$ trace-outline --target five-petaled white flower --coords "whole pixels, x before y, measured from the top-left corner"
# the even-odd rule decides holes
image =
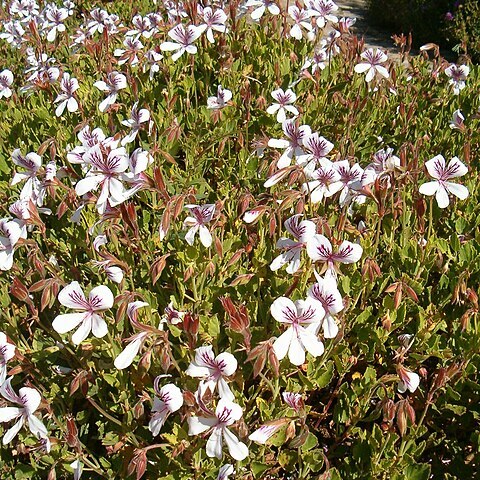
[[[19,394],[16,394],[11,385],[12,376],[0,386],[0,394],[7,400],[21,406],[19,407],[4,407],[0,408],[0,422],[8,422],[18,418],[18,421],[5,434],[3,438],[3,444],[6,445],[15,437],[26,421],[31,432],[39,439],[46,439],[48,433],[42,421],[33,414],[38,408],[41,401],[41,397],[38,391],[34,388],[24,387],[20,388]]]
[[[466,65],[458,65],[453,64],[445,69],[445,74],[450,78],[449,82],[453,87],[454,94],[457,95],[459,94],[461,90],[465,88],[465,81],[470,72],[470,68]]]
[[[299,125],[296,119],[285,120],[282,124],[282,129],[287,139],[271,139],[267,142],[269,147],[284,149],[284,151],[277,163],[277,167],[281,169],[290,165],[294,156],[298,158],[298,157],[306,154],[303,148],[303,142],[311,133],[311,128],[307,125]]]
[[[327,271],[334,276],[336,275],[334,265],[336,263],[342,263],[349,264],[357,262],[361,257],[363,253],[362,247],[358,244],[352,243],[346,240],[341,243],[336,253],[333,252],[333,248],[331,243],[323,234],[315,234],[307,244],[307,252],[309,256],[314,262],[318,261],[327,263]]]
[[[272,115],[277,112],[276,118],[278,123],[283,123],[286,119],[287,112],[289,112],[295,116],[299,116],[299,112],[296,107],[292,105],[296,100],[297,98],[294,92],[290,89],[284,90],[280,88],[271,92],[272,97],[279,103],[274,103],[267,108],[267,113]]]
[[[226,25],[227,17],[226,13],[221,9],[216,9],[214,12],[211,7],[208,6],[203,8],[199,5],[198,6],[199,14],[203,16],[203,19],[205,23],[198,26],[202,32],[206,31],[206,35],[209,42],[213,44],[215,41],[213,34],[213,30],[218,32],[225,33],[227,29]]]
[[[311,181],[307,182],[302,185],[302,191],[307,194],[310,194],[310,199],[313,204],[320,203],[324,199],[332,196],[343,188],[343,185],[340,180],[340,175],[338,171],[330,160],[324,159],[322,161],[322,165],[311,173],[309,175],[312,179]]]
[[[331,0],[307,0],[305,3],[311,16],[316,18],[316,23],[319,28],[324,28],[328,20],[332,23],[338,23],[338,18],[332,13],[338,11],[338,6]]]
[[[109,309],[113,306],[114,300],[113,294],[107,286],[100,286],[93,288],[90,292],[87,300],[82,289],[77,281],[73,281],[59,292],[58,299],[62,305],[78,310],[79,312],[59,315],[53,320],[52,326],[56,332],[62,334],[75,329],[80,323],[79,327],[72,337],[73,343],[77,345],[87,338],[91,331],[95,337],[100,338],[104,336],[108,333],[108,328],[106,323],[99,312]]]
[[[11,97],[12,93],[11,86],[13,82],[14,77],[11,71],[7,69],[6,69],[1,72],[0,73],[0,99],[4,97],[7,98]]]
[[[373,156],[373,160],[364,170],[361,181],[362,186],[369,185],[375,182],[376,179],[382,177],[387,177],[391,174],[398,168],[401,166],[401,159],[393,154],[393,148],[387,147],[376,152]],[[389,184],[389,178],[388,180],[388,186]]]
[[[188,435],[197,435],[211,429],[210,437],[207,442],[206,449],[207,456],[221,459],[223,456],[223,441],[224,439],[230,454],[236,460],[241,461],[247,457],[249,452],[248,447],[235,436],[227,427],[239,420],[243,416],[242,408],[237,404],[225,399],[219,399],[215,412],[205,411],[209,416],[207,417],[193,416],[188,418],[189,430]]]
[[[294,23],[290,30],[290,36],[298,40],[301,40],[303,36],[302,27],[308,32],[312,32],[313,28],[310,22],[311,15],[309,11],[304,9],[299,9],[296,5],[292,5],[288,7],[288,13],[290,17]]]
[[[211,221],[215,212],[215,204],[207,204],[202,206],[191,204],[186,206],[192,215],[187,217],[184,221],[184,228],[190,227],[185,237],[185,239],[189,245],[193,245],[196,233],[199,231],[200,241],[207,248],[211,246],[212,242],[212,236],[205,224]]]
[[[284,225],[288,232],[294,236],[295,241],[285,237],[281,237],[277,242],[276,249],[282,249],[283,253],[276,257],[270,265],[271,271],[276,271],[284,265],[288,263],[287,269],[287,273],[293,274],[299,269],[301,260],[300,258],[301,252],[306,246],[308,241],[316,232],[316,226],[312,221],[306,220],[300,220],[303,214],[298,214],[291,217],[285,221]]]
[[[215,96],[208,97],[207,102],[207,108],[217,110],[224,108],[232,98],[232,93],[230,90],[222,88],[222,85],[218,85],[217,90],[217,95]]]
[[[457,157],[453,157],[447,166],[443,155],[438,155],[426,162],[426,166],[428,173],[436,180],[420,185],[419,192],[427,196],[435,195],[439,208],[444,208],[448,207],[450,202],[449,197],[449,192],[462,200],[466,199],[469,194],[467,187],[459,184],[450,182],[449,180],[455,178],[465,175],[468,171],[468,167],[461,162]]]
[[[106,81],[98,81],[94,83],[95,87],[104,92],[108,93],[107,97],[100,103],[99,108],[100,112],[104,112],[112,105],[116,102],[119,91],[127,87],[127,80],[125,76],[121,73],[114,71],[108,74]]]
[[[7,375],[7,365],[8,361],[14,357],[15,353],[15,346],[7,341],[6,333],[0,332],[0,387],[4,382]]]
[[[24,156],[19,149],[15,149],[12,154],[11,157],[14,164],[25,169],[27,171],[20,172],[16,172],[11,182],[11,186],[26,180],[25,184],[22,189],[20,195],[20,199],[25,200],[31,200],[41,206],[44,194],[44,190],[42,187],[42,183],[37,177],[38,172],[42,165],[42,159],[37,153],[31,152]]]
[[[46,9],[45,16],[47,21],[46,24],[46,28],[48,28],[47,39],[50,42],[54,42],[58,32],[64,32],[65,30],[64,20],[66,20],[68,16],[68,10],[64,8],[59,8],[53,4],[48,4]]]
[[[131,110],[130,118],[121,122],[122,125],[129,127],[132,130],[122,139],[121,144],[123,146],[134,141],[140,129],[142,124],[148,122],[150,119],[150,114],[149,110],[143,108],[138,110],[138,102],[135,102]]]
[[[359,73],[363,73],[367,72],[365,79],[367,83],[373,80],[377,72],[385,78],[389,78],[389,72],[382,64],[386,62],[388,58],[386,54],[382,50],[378,49],[369,48],[361,54],[361,58],[367,61],[357,64],[354,68],[355,72]]]
[[[55,103],[59,103],[55,111],[57,117],[61,116],[66,108],[71,113],[78,111],[78,103],[73,95],[76,90],[78,90],[79,86],[78,80],[75,78],[71,78],[69,73],[65,72],[62,77],[61,81],[60,86],[62,92],[58,95],[54,102]]]
[[[339,291],[334,277],[327,275],[324,279],[314,271],[317,282],[313,285],[310,288],[307,295],[321,304],[325,312],[325,316],[322,322],[323,329],[325,338],[335,338],[338,333],[338,327],[334,318],[334,316],[344,308],[342,297]]]
[[[170,414],[180,409],[183,404],[183,395],[180,389],[175,384],[168,384],[158,389],[158,382],[155,380],[155,391],[158,396],[154,397],[154,403],[152,409],[152,416],[149,423],[149,429],[155,437],[158,435],[166,420]]]
[[[279,360],[282,360],[288,353],[288,357],[291,363],[298,366],[302,365],[305,361],[305,350],[315,357],[320,356],[324,353],[324,346],[317,336],[318,329],[325,314],[323,307],[319,302],[307,297],[306,301],[298,300],[295,303],[291,300],[285,297],[280,297],[275,300],[271,306],[271,315],[279,322],[289,325],[286,331],[281,334],[275,341],[273,345],[274,352]]]
[[[199,390],[202,395],[208,388],[213,394],[218,384],[218,389],[220,397],[226,400],[233,401],[235,398],[228,385],[224,377],[228,377],[234,374],[237,368],[238,363],[234,356],[230,353],[224,352],[215,357],[212,346],[199,347],[195,351],[195,359],[190,364],[186,371],[186,375],[202,378],[202,382]]]
[[[143,44],[138,39],[127,37],[123,43],[125,47],[124,49],[115,49],[114,54],[115,57],[119,57],[118,61],[118,65],[122,65],[128,62],[132,67],[137,65],[139,63],[139,59],[137,54],[142,50]]]
[[[323,161],[327,159],[327,155],[331,152],[335,145],[316,132],[314,132],[305,136],[303,140],[303,145],[305,153],[297,157],[297,163],[303,166],[306,174],[309,175],[320,165],[326,166],[328,164]]]
[[[177,51],[172,56],[172,60],[175,61],[185,52],[192,54],[197,54],[197,47],[193,44],[200,36],[203,31],[201,28],[193,25],[184,26],[183,24],[178,24],[168,32],[168,36],[174,40],[174,42],[167,41],[162,43],[159,48],[163,51]]]
[[[108,155],[104,155],[104,151],[98,143],[83,155],[83,160],[90,168],[85,178],[81,179],[75,186],[76,193],[80,196],[97,189],[101,185],[101,192],[97,200],[96,206],[99,213],[103,214],[108,206],[114,207],[122,203],[130,196],[132,192],[126,190],[124,186],[118,177],[129,168],[129,158],[124,147],[110,149]]]

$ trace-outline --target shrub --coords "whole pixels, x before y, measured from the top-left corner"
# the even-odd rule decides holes
[[[428,42],[434,42],[445,46],[446,42],[445,28],[448,23],[445,16],[453,7],[453,0],[369,0],[368,7],[369,14],[371,21],[383,27],[395,30],[394,33],[407,33],[412,32],[414,44],[419,46]]]
[[[459,4],[457,9],[453,10],[453,17],[450,22],[448,28],[448,33],[451,37],[453,42],[458,42],[457,51],[463,51],[469,55],[475,62],[480,62],[480,3],[475,0],[466,0]]]
[[[193,480],[238,479],[387,479],[475,478],[480,460],[480,395],[479,374],[480,194],[478,184],[480,73],[477,67],[450,65],[435,52],[393,63],[384,52],[366,48],[331,11],[326,19],[339,29],[324,31],[321,11],[298,22],[271,2],[227,2],[215,22],[203,23],[209,11],[202,2],[165,2],[151,12],[152,2],[108,2],[112,11],[77,9],[69,1],[56,13],[52,3],[12,2],[1,12],[0,75],[0,317],[0,475],[3,480],[76,478],[111,479]]]

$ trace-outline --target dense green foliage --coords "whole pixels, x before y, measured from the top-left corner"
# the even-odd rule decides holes
[[[0,447],[0,478],[9,479],[71,478],[70,462],[78,458],[85,464],[84,478],[215,479],[222,462],[205,454],[206,436],[188,436],[187,418],[199,412],[194,395],[199,382],[185,373],[199,346],[209,344],[216,353],[228,351],[236,356],[239,366],[229,385],[244,413],[234,431],[251,449],[248,457],[235,465],[238,479],[368,479],[411,480],[475,478],[480,467],[480,329],[477,298],[480,279],[479,107],[480,69],[472,67],[464,88],[456,97],[444,71],[449,63],[437,55],[403,56],[404,63],[388,61],[390,79],[377,77],[371,84],[353,68],[362,61],[363,42],[346,31],[335,41],[340,53],[325,60],[325,69],[299,76],[304,63],[312,54],[316,43],[286,37],[286,15],[265,15],[257,24],[245,16],[231,21],[227,35],[216,34],[216,45],[200,37],[197,55],[183,54],[175,63],[167,51],[154,78],[140,66],[117,65],[114,50],[122,47],[123,35],[100,35],[73,51],[69,38],[80,21],[78,12],[66,21],[67,31],[50,43],[30,33],[27,43],[16,49],[1,40],[2,68],[9,68],[15,76],[15,94],[0,100],[0,195],[4,217],[12,217],[7,208],[18,198],[22,185],[12,186],[12,151],[38,152],[46,163],[53,159],[61,173],[47,185],[45,204],[53,213],[45,216],[32,206],[28,237],[16,248],[13,268],[0,274],[1,329],[18,349],[8,366],[15,390],[24,385],[37,389],[43,398],[39,411],[53,444],[49,453],[37,448],[39,442],[26,427],[12,443]],[[359,262],[341,266],[337,281],[345,307],[336,318],[340,328],[337,337],[324,339],[325,353],[297,367],[286,358],[279,363],[270,346],[283,330],[269,311],[276,298],[304,299],[322,265],[302,256],[301,268],[294,274],[268,268],[279,253],[275,241],[286,235],[284,220],[300,213],[337,246],[344,240],[361,243],[363,254]],[[281,125],[265,110],[272,102],[271,91],[293,85],[301,120],[334,144],[329,160],[346,159],[366,167],[378,150],[391,146],[401,163],[365,190],[366,203],[339,207],[337,194],[315,205],[302,189],[303,174],[297,166],[270,189],[263,184],[277,169],[279,150],[267,146],[269,138],[284,138]],[[79,165],[68,162],[66,154],[79,144],[77,133],[86,125],[102,128],[106,135],[123,138],[133,102],[150,111],[152,124],[140,130],[133,145],[149,151],[155,162],[146,169],[146,187],[102,217],[94,207],[98,192],[89,193],[78,224],[70,216],[83,203],[74,186],[85,175]],[[104,312],[109,334],[101,338],[89,337],[78,346],[51,327],[56,316],[70,311],[58,302],[58,291],[75,280],[86,290],[106,283],[115,295],[114,307]],[[53,102],[60,91],[58,83],[40,85],[22,94],[27,45],[54,58],[61,70],[78,79],[78,112],[56,116]],[[470,192],[466,201],[451,197],[450,207],[440,210],[434,198],[419,194],[419,186],[430,180],[424,163],[440,153],[448,160],[458,155],[470,172],[459,180]],[[126,316],[127,303],[141,299],[150,305],[139,311],[139,322],[156,329],[169,302],[188,315],[182,323],[155,331],[129,369],[115,369],[114,361],[135,329]],[[156,376],[164,374],[184,392],[184,407],[170,415],[157,438],[148,430]],[[185,242],[186,204],[216,204],[216,215],[208,226],[214,238],[211,248]],[[114,69],[123,72],[129,80],[112,107],[101,114],[97,106],[106,96],[92,85]],[[104,259],[91,243],[100,232],[107,236],[110,261],[126,273],[121,284],[112,283],[92,261]],[[264,423],[282,418],[288,419],[266,446],[250,442],[247,436]],[[400,365],[420,374],[420,386],[413,392],[397,392]],[[207,109],[207,98],[216,94],[219,83],[233,92],[232,101],[220,111]],[[298,413],[284,404],[281,392],[300,392],[305,405]],[[172,25],[166,24],[154,36],[141,42],[151,48],[164,42]],[[465,115],[463,129],[448,128],[457,108]],[[256,223],[243,222],[245,212],[257,208],[262,212]],[[126,26],[131,20],[131,7],[125,2],[119,15]],[[399,334],[414,334],[412,346],[405,351]],[[145,0],[142,15],[155,7]],[[242,314],[244,329],[235,321]],[[169,232],[160,240],[161,226]],[[234,303],[229,311],[225,297]]]

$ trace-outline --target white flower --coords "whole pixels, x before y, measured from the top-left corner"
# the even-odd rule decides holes
[[[331,0],[307,0],[305,3],[311,16],[316,18],[316,23],[319,28],[324,28],[328,20],[332,23],[338,23],[338,18],[332,13],[338,11],[338,6]]]
[[[412,393],[418,388],[420,381],[419,375],[407,369],[401,365],[397,365],[397,372],[400,379],[397,385],[397,390],[401,393],[405,393],[408,389]]]
[[[290,30],[290,36],[298,40],[301,40],[303,36],[302,27],[308,32],[312,32],[313,28],[310,22],[311,15],[309,11],[304,9],[299,9],[296,5],[292,5],[288,7],[288,13],[290,17],[294,23]]]
[[[132,67],[138,65],[139,59],[137,53],[143,48],[143,44],[137,39],[128,37],[123,42],[126,49],[115,49],[114,54],[115,57],[120,57],[118,60],[118,65],[122,65],[128,62]]]
[[[312,172],[319,166],[331,165],[331,162],[326,163],[327,157],[334,147],[335,145],[316,132],[306,135],[303,139],[303,145],[305,153],[297,157],[297,164],[302,165],[307,175],[311,176]]]
[[[7,341],[6,333],[0,332],[0,387],[4,382],[7,375],[7,365],[8,361],[14,357],[15,353],[15,346]]]
[[[20,172],[16,172],[11,182],[11,185],[15,185],[23,181],[26,181],[20,193],[20,199],[31,200],[35,203],[41,205],[44,194],[41,181],[37,178],[37,174],[42,164],[42,159],[38,154],[31,152],[24,156],[21,153],[20,149],[15,149],[12,154],[11,157],[14,164],[25,169],[27,171]]]
[[[386,54],[379,49],[369,48],[361,54],[361,58],[367,61],[357,64],[354,68],[355,72],[360,73],[367,72],[365,79],[367,83],[373,80],[377,72],[384,77],[389,79],[389,73],[387,69],[382,65],[388,58]]]
[[[299,112],[295,106],[291,105],[295,102],[297,98],[294,92],[290,89],[284,90],[280,88],[271,92],[272,97],[278,102],[271,105],[267,108],[267,113],[273,115],[271,114],[277,113],[276,120],[277,118],[277,122],[282,123],[286,120],[286,112],[289,112],[295,116],[299,116]]]
[[[159,48],[163,51],[177,51],[172,56],[172,60],[175,61],[185,52],[192,54],[197,54],[197,47],[193,44],[200,36],[203,30],[199,27],[193,25],[189,25],[186,27],[182,24],[178,24],[168,32],[168,36],[174,40],[174,42],[167,41],[162,43]]]
[[[465,127],[464,122],[465,118],[460,110],[458,108],[453,114],[452,121],[448,123],[451,129],[456,129],[461,131],[465,130]]]
[[[316,234],[311,238],[307,244],[307,252],[309,256],[314,262],[318,261],[327,263],[327,268],[333,276],[335,275],[334,264],[339,263],[349,264],[357,262],[361,257],[363,253],[362,247],[358,244],[352,243],[346,240],[341,243],[336,253],[333,252],[333,248],[331,243],[324,235]]]
[[[465,186],[448,181],[451,179],[463,176],[468,172],[468,167],[461,162],[457,157],[453,157],[447,166],[443,155],[438,155],[426,162],[426,167],[429,175],[437,180],[422,184],[419,189],[420,193],[430,196],[435,194],[436,200],[439,208],[444,208],[448,207],[450,202],[449,197],[449,192],[462,200],[466,199],[469,194],[468,190]]]
[[[252,441],[260,444],[265,445],[270,438],[275,434],[284,426],[290,421],[286,418],[282,418],[280,419],[274,420],[267,422],[259,427],[259,428],[250,434],[248,438]]]
[[[207,204],[202,206],[191,204],[185,206],[190,212],[193,215],[188,217],[184,220],[184,228],[189,227],[189,229],[185,237],[185,239],[189,245],[193,245],[196,233],[199,231],[200,241],[206,248],[210,247],[212,243],[212,236],[205,224],[211,221],[215,212],[215,204]]]
[[[287,405],[298,413],[304,406],[304,403],[302,395],[298,393],[284,391],[282,394],[284,400]]]
[[[23,221],[18,219],[10,220],[5,218],[0,220],[0,270],[6,271],[11,269],[13,265],[13,259],[14,247],[21,238],[27,238],[27,232]]]
[[[343,188],[343,185],[340,181],[340,175],[334,167],[332,162],[324,158],[320,167],[315,170],[309,175],[312,179],[312,180],[303,184],[302,189],[303,193],[310,194],[311,203],[315,204],[320,203],[324,199],[332,196]]]
[[[142,331],[139,333],[134,335],[128,339],[128,344],[125,348],[116,358],[113,365],[118,369],[124,369],[130,366],[148,335],[148,331]],[[136,301],[128,304],[127,309],[127,315],[133,326],[138,326],[137,317],[137,309],[150,305],[148,303],[141,301]]]
[[[42,421],[33,415],[40,405],[41,397],[38,391],[34,388],[24,387],[20,388],[18,396],[11,386],[11,381],[12,377],[9,377],[0,387],[0,393],[7,401],[20,405],[20,407],[6,407],[0,408],[0,422],[8,422],[18,418],[18,421],[5,434],[3,438],[3,444],[6,445],[15,437],[26,421],[31,432],[39,439],[47,439],[47,431]]]
[[[333,163],[333,168],[338,172],[340,177],[339,181],[342,185],[342,189],[339,198],[339,202],[340,206],[348,205],[352,201],[356,201],[357,203],[361,203],[367,198],[357,192],[362,189],[362,183],[361,181],[364,173],[364,171],[361,166],[357,163],[351,166],[348,160],[341,160]]]
[[[68,17],[68,10],[63,8],[59,8],[53,4],[49,4],[45,10],[45,15],[47,22],[47,27],[49,30],[47,34],[47,40],[50,42],[54,42],[58,32],[64,32],[65,30],[64,20]]]
[[[280,10],[278,6],[274,1],[270,0],[248,0],[244,5],[246,7],[257,7],[251,13],[251,18],[256,21],[260,19],[264,15],[266,8],[273,15],[280,15]]]
[[[138,102],[135,102],[131,110],[131,114],[129,119],[121,121],[121,124],[130,128],[131,132],[122,139],[121,144],[123,146],[134,141],[140,129],[142,124],[148,122],[150,119],[150,112],[146,109],[138,109]]]
[[[127,192],[123,184],[118,178],[129,167],[129,159],[124,147],[116,148],[111,149],[105,159],[104,149],[98,144],[91,148],[83,155],[82,159],[86,166],[91,167],[85,178],[77,182],[75,189],[77,195],[81,196],[93,190],[95,190],[101,185],[101,191],[96,204],[97,210],[100,214],[104,213],[108,205],[112,207],[119,205],[127,199],[131,192]]]
[[[465,81],[470,72],[470,68],[465,65],[458,65],[453,64],[445,69],[445,74],[450,78],[449,82],[453,87],[454,94],[458,95],[460,91],[465,88]]]
[[[225,13],[222,9],[218,9],[214,11],[208,6],[202,9],[200,5],[198,5],[199,14],[202,15],[205,23],[198,26],[202,32],[206,31],[206,35],[209,42],[213,44],[215,41],[213,34],[213,30],[223,33],[227,31],[226,23],[227,19],[227,15]]]
[[[317,336],[317,332],[325,313],[323,308],[320,303],[310,298],[304,301],[300,300],[294,302],[285,297],[280,297],[275,300],[271,306],[271,314],[278,322],[290,325],[287,329],[280,337],[276,339],[273,345],[274,352],[279,360],[282,360],[287,354],[291,363],[298,366],[305,362],[305,350],[315,357],[320,356],[324,353],[324,346]]]
[[[153,436],[157,436],[169,415],[182,407],[183,403],[183,395],[180,389],[173,384],[168,384],[159,389],[155,388],[155,390],[158,396],[154,398],[154,403],[152,409],[152,417],[149,423],[149,430],[152,432]]]
[[[335,338],[338,333],[338,327],[334,318],[334,316],[344,308],[342,297],[339,291],[334,277],[328,275],[324,278],[321,277],[314,271],[317,281],[309,290],[307,296],[321,303],[325,312],[325,316],[322,323],[325,338]]]
[[[171,301],[164,310],[164,314],[161,319],[159,327],[161,329],[163,328],[163,324],[167,324],[176,325],[182,323],[186,312],[182,312],[175,309]]]
[[[210,417],[203,417],[193,416],[188,418],[189,430],[188,435],[197,435],[211,429],[210,437],[207,442],[206,450],[207,456],[222,459],[223,455],[223,440],[225,441],[230,454],[235,460],[242,461],[249,455],[248,447],[235,436],[227,427],[231,425],[241,418],[243,413],[241,407],[237,404],[221,398],[218,402],[214,415],[212,411]]]
[[[287,139],[271,139],[267,142],[269,147],[284,149],[284,151],[277,163],[277,167],[281,169],[290,165],[294,156],[298,157],[305,154],[303,147],[303,142],[306,137],[311,134],[311,128],[307,125],[299,125],[295,119],[290,119],[282,122],[282,129]]]
[[[271,271],[276,271],[284,265],[288,263],[287,269],[287,273],[293,274],[299,269],[301,260],[300,257],[301,252],[306,246],[307,241],[316,233],[316,226],[312,221],[306,220],[301,221],[302,214],[298,214],[291,217],[285,221],[284,225],[288,232],[294,236],[295,241],[285,237],[282,237],[277,241],[276,248],[284,250],[283,253],[276,257],[270,265]]]
[[[233,355],[227,352],[221,353],[215,357],[212,346],[199,347],[195,351],[195,359],[190,364],[186,371],[186,375],[202,378],[202,383],[200,387],[200,394],[209,389],[213,394],[218,384],[218,388],[220,397],[226,400],[233,401],[235,398],[228,385],[224,377],[228,377],[234,374],[237,368],[237,361]]]
[[[95,87],[104,92],[108,93],[108,96],[100,103],[99,108],[100,112],[104,112],[112,105],[116,102],[119,90],[127,88],[127,81],[126,76],[118,72],[114,71],[108,74],[106,81],[98,81],[93,84]]]
[[[0,99],[6,97],[4,98],[8,98],[11,97],[12,93],[11,86],[13,82],[14,77],[11,71],[7,69],[4,69],[0,74]]]
[[[56,116],[58,117],[62,115],[66,106],[68,111],[72,113],[78,111],[78,103],[73,94],[79,87],[78,80],[75,78],[70,78],[70,73],[64,73],[61,80],[60,87],[62,91],[57,97],[53,103],[59,103],[55,111]]]
[[[80,323],[79,327],[72,337],[73,343],[77,345],[87,338],[91,331],[95,337],[100,338],[104,336],[108,333],[108,329],[106,321],[97,313],[112,308],[114,301],[113,294],[107,286],[100,286],[93,288],[90,292],[87,300],[82,289],[77,281],[73,281],[59,292],[58,299],[62,305],[78,310],[78,313],[73,313],[58,315],[53,321],[52,326],[56,332],[62,334],[75,329]]]
[[[325,70],[326,66],[325,62],[327,61],[328,57],[327,51],[322,48],[316,50],[311,58],[308,58],[303,65],[301,69],[303,71],[311,68],[311,74],[313,75],[318,70]]]
[[[222,88],[222,85],[218,85],[217,90],[217,95],[215,96],[208,97],[207,102],[207,108],[216,110],[224,108],[232,98],[232,93],[230,90]]]

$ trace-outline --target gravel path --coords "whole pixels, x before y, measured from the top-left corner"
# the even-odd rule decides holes
[[[359,36],[363,36],[365,40],[365,45],[367,48],[372,47],[377,47],[387,51],[391,54],[395,55],[397,50],[389,32],[379,30],[369,24],[366,18],[367,16],[367,0],[335,0],[335,2],[340,8],[338,14],[338,16],[352,17],[357,19],[353,29]]]

